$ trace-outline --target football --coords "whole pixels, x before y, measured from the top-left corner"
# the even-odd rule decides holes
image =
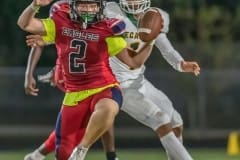
[[[161,15],[157,9],[151,8],[150,7],[140,18],[138,24],[138,30],[139,38],[144,42],[149,42],[153,40],[158,36],[161,31],[163,27],[163,19]]]

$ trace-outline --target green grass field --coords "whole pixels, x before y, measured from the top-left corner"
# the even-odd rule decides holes
[[[163,151],[159,151],[155,149],[154,150],[146,149],[147,150],[142,149],[138,149],[134,150],[130,149],[131,150],[118,150],[118,155],[120,159],[121,160],[166,160],[166,158]],[[190,150],[189,150],[195,160],[239,160],[240,158],[240,154],[236,156],[229,156],[226,154],[226,150],[222,149],[192,149]],[[16,151],[0,152],[0,160],[23,160],[24,155],[30,151],[27,150],[23,150],[25,151]],[[105,157],[103,152],[98,150],[91,150],[93,151],[89,151],[88,156],[87,154],[86,160],[105,160]],[[48,156],[46,160],[54,160],[54,156],[52,154]]]

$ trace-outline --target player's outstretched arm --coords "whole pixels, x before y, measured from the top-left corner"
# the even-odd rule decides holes
[[[39,60],[43,50],[43,47],[32,47],[30,52],[29,54],[28,61],[25,73],[25,80],[24,85],[25,93],[28,95],[37,96],[39,91],[39,90],[36,85],[36,81],[33,75],[34,71]]]
[[[166,61],[175,69],[179,71],[186,72],[194,73],[196,76],[200,74],[200,68],[197,62],[193,61],[185,61],[182,57],[174,48],[168,39],[165,33],[161,33],[156,40],[156,42],[155,44],[163,56]]]
[[[168,39],[166,33],[160,33],[155,42],[156,47],[157,47],[164,58],[175,70],[182,71],[181,64],[182,60],[183,62],[184,60],[181,55],[177,52]]]

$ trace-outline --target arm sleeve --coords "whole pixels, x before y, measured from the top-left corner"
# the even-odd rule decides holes
[[[172,67],[178,71],[182,72],[181,64],[181,60],[182,61],[184,60],[180,54],[175,50],[170,42],[167,37],[165,33],[161,33],[157,38],[155,42],[156,47],[158,48],[164,58]]]
[[[115,56],[116,55],[120,52],[125,48],[126,48],[127,44],[127,43],[123,37],[119,36],[114,36],[106,38],[106,40],[105,40],[107,44],[108,50],[109,55],[111,56]]]
[[[46,18],[48,19],[42,19],[42,21],[44,25],[46,31],[46,35],[44,36],[42,36],[44,42],[49,43],[53,43],[55,42],[56,32],[55,25],[54,21],[50,18]]]

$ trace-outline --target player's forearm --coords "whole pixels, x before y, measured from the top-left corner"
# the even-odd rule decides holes
[[[35,70],[37,64],[41,56],[43,49],[43,47],[33,47],[35,48],[31,48],[31,50],[29,54],[28,61],[25,73],[25,76],[29,76],[30,74],[32,76]]]
[[[146,44],[136,55],[132,57],[132,61],[134,61],[131,63],[135,64],[135,68],[138,68],[144,64],[150,55],[152,51],[152,45],[148,44]]]
[[[155,44],[157,48],[158,48],[165,60],[175,69],[179,71],[182,71],[181,64],[182,61],[184,61],[183,57],[175,50],[170,42],[167,37],[166,34],[160,34],[157,38]]]

